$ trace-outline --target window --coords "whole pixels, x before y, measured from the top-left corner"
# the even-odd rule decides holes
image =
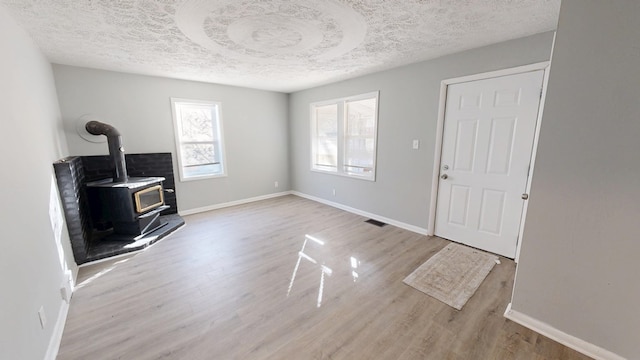
[[[222,134],[221,104],[217,102],[179,99],[171,98],[173,114],[180,177],[182,181],[222,176],[226,175],[224,156],[224,150]]]
[[[378,91],[356,96],[311,104],[311,118],[312,170],[371,180],[375,180],[376,151]]]

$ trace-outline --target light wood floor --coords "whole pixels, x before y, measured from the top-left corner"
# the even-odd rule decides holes
[[[448,241],[435,237],[430,238],[391,226],[380,228],[363,222],[365,218],[294,196],[278,198],[186,217],[187,226],[144,252],[134,256],[81,268],[79,286],[73,296],[58,359],[463,359],[589,359],[572,350],[505,319],[503,313],[510,299],[515,267],[513,261],[502,259],[460,312],[402,283],[403,278],[446,245]]]

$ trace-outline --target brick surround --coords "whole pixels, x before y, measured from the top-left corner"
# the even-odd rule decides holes
[[[165,192],[165,203],[171,207],[162,212],[162,218],[170,224],[153,233],[148,242],[141,242],[141,246],[131,247],[124,247],[132,242],[122,241],[108,241],[103,239],[105,232],[95,228],[92,223],[85,188],[87,182],[113,177],[114,166],[109,157],[105,156],[73,156],[60,160],[53,164],[56,175],[72,247],[76,262],[80,264],[141,249],[164,237],[184,224],[184,220],[178,215],[176,193]],[[160,176],[166,179],[163,183],[165,189],[175,189],[175,183],[171,153],[151,153],[147,154],[125,154],[128,175],[132,177],[139,177]]]

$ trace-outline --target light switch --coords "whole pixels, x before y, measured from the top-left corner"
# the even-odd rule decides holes
[[[414,141],[413,139],[412,148],[415,149],[419,149],[419,140],[415,139]]]

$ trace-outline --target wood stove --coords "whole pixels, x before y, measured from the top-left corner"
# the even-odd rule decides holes
[[[164,191],[162,185],[163,177],[147,177],[143,178],[131,177],[122,182],[114,182],[111,178],[87,183],[86,187],[93,221],[98,224],[110,224],[113,228],[113,234],[110,238],[122,237],[124,239],[136,239],[167,224],[159,220],[161,212],[169,207],[164,204]]]
[[[90,121],[85,124],[85,130],[94,135],[103,135],[107,137],[110,158],[114,166],[114,177],[87,183],[86,186],[92,220],[101,230],[113,229],[113,233],[108,239],[136,240],[167,224],[160,221],[160,213],[169,207],[164,203],[164,191],[162,185],[165,177],[128,177],[127,172],[121,133],[111,125],[96,121]]]

